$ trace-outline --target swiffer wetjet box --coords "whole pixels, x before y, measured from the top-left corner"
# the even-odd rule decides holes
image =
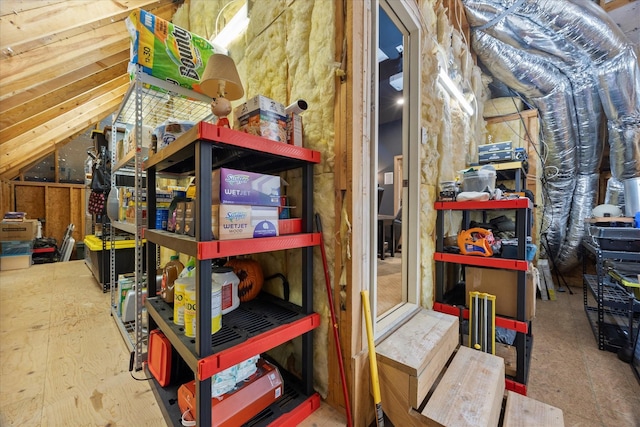
[[[279,236],[278,221],[278,207],[239,205],[212,205],[212,232],[215,240],[228,240],[267,237]]]
[[[272,206],[276,207],[280,206],[280,177],[244,171],[225,168],[216,169],[212,174],[212,204],[231,204],[265,206]]]

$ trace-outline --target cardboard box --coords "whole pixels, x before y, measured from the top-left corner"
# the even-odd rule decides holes
[[[280,177],[224,168],[216,169],[212,174],[212,204],[230,204],[264,206],[280,206]]]
[[[239,130],[247,133],[260,136],[275,141],[287,143],[287,118],[284,105],[264,96],[258,95],[237,107],[234,111],[235,121],[234,127]]]
[[[178,202],[176,206],[175,215],[174,232],[178,234],[184,234],[185,216],[186,202]]]
[[[517,276],[518,272],[511,270],[504,270],[488,268],[469,267],[465,267],[466,291],[466,300],[468,304],[468,293],[474,291],[483,292],[496,296],[496,314],[499,315],[515,318],[517,314]],[[533,282],[533,275],[530,270],[526,275],[526,303],[525,312],[527,320],[531,320],[535,316],[536,302],[536,288]]]
[[[293,113],[288,114],[287,131],[287,141],[289,144],[302,147],[303,145],[303,127],[302,118],[299,114]]]
[[[212,205],[212,231],[214,239],[223,240],[228,240],[278,236],[279,234],[277,207],[238,205],[223,205]]]
[[[201,92],[199,84],[207,62],[212,54],[217,53],[214,47],[204,38],[190,32],[150,13],[143,10],[134,10],[125,21],[131,40],[130,63],[142,65],[144,73],[197,92]]]
[[[37,232],[37,220],[24,220],[19,222],[6,222],[4,221],[0,223],[0,241],[30,241],[35,239]]]
[[[184,221],[184,234],[194,237],[195,235],[195,201],[185,202]]]
[[[20,255],[0,256],[0,271],[4,271],[20,269],[25,269],[30,267],[32,263],[32,257],[31,253],[26,255]]]

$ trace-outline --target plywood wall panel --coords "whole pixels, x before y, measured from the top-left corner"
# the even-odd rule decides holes
[[[47,186],[45,194],[47,210],[46,215],[46,222],[43,228],[43,232],[46,236],[55,238],[60,247],[66,229],[70,222],[70,189],[50,186]]]
[[[16,210],[26,212],[28,217],[32,219],[45,218],[45,187],[16,184],[15,189]]]
[[[13,188],[10,182],[5,180],[0,180],[0,213],[4,214],[6,212],[15,210],[14,207],[13,192]]]

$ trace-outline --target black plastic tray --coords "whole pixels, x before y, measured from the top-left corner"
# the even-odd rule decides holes
[[[640,252],[640,228],[620,227],[605,227],[591,226],[589,229],[589,233],[602,250],[633,252]]]

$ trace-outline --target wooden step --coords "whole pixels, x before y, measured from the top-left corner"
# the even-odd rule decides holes
[[[426,419],[426,424],[455,427],[476,426],[497,426],[499,421],[505,385],[504,376],[504,362],[502,358],[465,347],[460,347],[421,413]]]
[[[540,426],[551,427],[564,427],[563,414],[562,410],[558,408],[510,391],[508,390],[504,418],[503,427],[536,427]]]
[[[411,318],[376,346],[377,359],[382,390],[387,386],[397,388],[404,406],[418,408],[459,343],[459,325],[457,317],[425,309],[421,309]],[[383,402],[386,396],[383,390],[382,395]]]

